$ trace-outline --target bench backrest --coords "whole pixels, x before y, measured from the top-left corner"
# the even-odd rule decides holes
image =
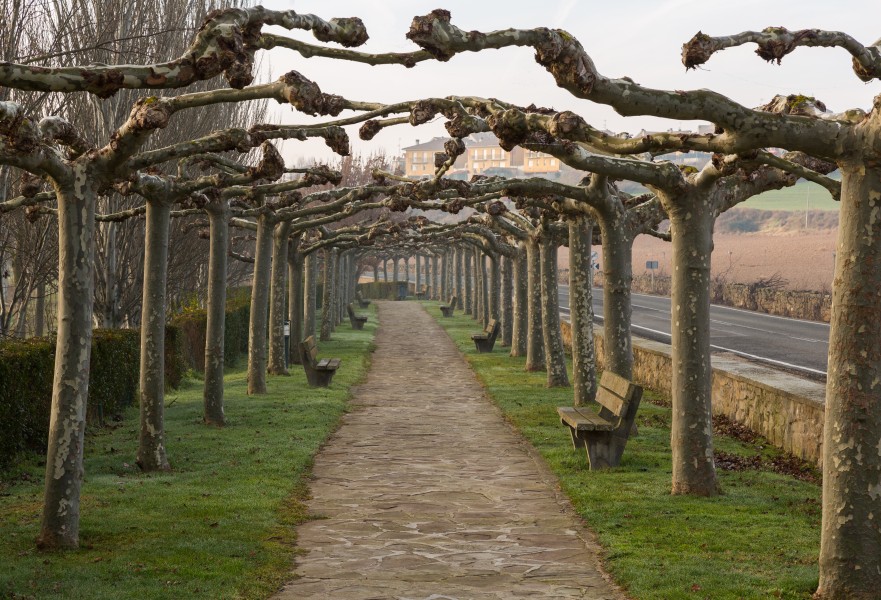
[[[640,398],[642,391],[641,387],[606,369],[602,375],[597,393],[596,400],[602,407],[599,413],[603,418],[613,422],[618,422],[629,417],[628,412],[631,404]]]
[[[317,361],[317,347],[314,336],[310,336],[303,340],[300,344],[301,359],[304,364],[308,364],[310,366],[314,366]]]
[[[486,329],[488,336],[488,340],[493,344],[498,335],[500,330],[500,323],[494,319],[490,319]]]
[[[449,299],[448,305],[454,308],[455,308],[457,300],[457,298],[454,294],[454,296],[451,296],[450,301]]]
[[[487,326],[485,327],[484,332],[485,333],[491,336],[498,323],[497,322],[496,320],[491,318],[488,322]]]
[[[355,317],[354,311],[350,302],[348,305],[347,303],[347,312],[350,319],[354,319]]]

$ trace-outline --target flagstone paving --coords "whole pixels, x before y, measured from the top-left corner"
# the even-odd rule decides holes
[[[297,545],[304,553],[297,558],[293,578],[275,598],[285,600],[309,598],[431,600],[473,600],[513,598],[570,598],[617,599],[625,597],[601,575],[596,556],[597,548],[557,489],[551,474],[486,397],[473,372],[443,329],[416,302],[378,302],[379,327],[371,368],[365,383],[356,390],[351,408],[338,431],[316,457],[309,510],[320,518],[299,526]]]

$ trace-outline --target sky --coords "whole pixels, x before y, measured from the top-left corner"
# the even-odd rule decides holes
[[[867,46],[881,37],[881,2],[862,0],[730,0],[723,2],[716,0],[410,0],[265,0],[266,8],[312,13],[323,18],[357,16],[364,21],[371,39],[359,49],[370,52],[406,52],[419,49],[405,38],[412,17],[442,7],[452,12],[452,22],[462,29],[488,31],[509,28],[551,27],[564,29],[580,40],[601,74],[608,77],[629,77],[640,84],[665,90],[710,88],[752,108],[770,100],[776,94],[803,94],[817,97],[835,112],[853,108],[870,109],[873,97],[881,92],[881,82],[863,83],[852,73],[850,56],[842,49],[798,48],[779,65],[764,62],[754,53],[755,45],[728,49],[715,55],[703,68],[686,72],[680,60],[681,45],[699,31],[715,37],[781,25],[789,29],[816,28],[845,32]],[[536,105],[575,111],[595,126],[615,131],[694,129],[697,124],[649,117],[622,117],[608,107],[576,98],[556,86],[550,74],[534,61],[531,49],[516,48],[459,54],[448,62],[426,61],[409,70],[398,65],[372,66],[323,58],[305,59],[291,50],[277,48],[263,55],[264,78],[272,80],[293,69],[318,83],[324,92],[339,94],[353,100],[391,102],[452,95],[469,95],[498,98],[521,105]],[[357,139],[357,126],[349,129],[353,153],[368,154],[381,150],[393,156],[412,143],[446,135],[441,119],[416,128],[405,125],[386,129],[368,143]],[[302,158],[330,159],[333,155],[320,141],[288,142],[281,149],[290,165]],[[307,117],[287,107],[270,107],[273,118],[284,123],[311,123],[329,119]],[[285,34],[319,44],[309,33],[296,32]]]

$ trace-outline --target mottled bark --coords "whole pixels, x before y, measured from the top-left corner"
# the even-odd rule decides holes
[[[464,261],[465,250],[462,248],[456,248],[455,253],[454,278],[454,287],[457,300],[456,308],[462,310],[464,306],[463,295],[463,283]]]
[[[443,302],[448,302],[450,298],[448,283],[447,271],[449,266],[449,252],[445,252],[442,256],[442,271],[440,277],[440,300]]]
[[[593,224],[585,215],[570,218],[569,225],[569,247],[570,261],[569,284],[569,299],[572,340],[574,406],[582,406],[594,401],[597,389],[596,362],[593,331],[592,280],[591,261]]]
[[[425,283],[428,288],[428,293],[425,299],[431,299],[433,292],[433,288],[431,274],[431,258],[427,255],[423,257],[423,261],[425,277]]]
[[[622,215],[616,215],[610,218],[605,217],[600,220],[603,255],[603,312],[605,368],[627,379],[633,379],[633,363],[631,337],[632,238],[628,232]]]
[[[478,270],[481,282],[480,287],[480,312],[479,319],[483,327],[487,327],[490,316],[490,292],[491,282],[487,267],[487,257],[483,252],[479,252],[479,258],[480,264]]]
[[[336,263],[335,257],[336,253],[335,249],[324,251],[324,256],[322,308],[322,316],[319,341],[329,341],[331,338],[333,315],[334,264]]]
[[[525,243],[526,250],[527,282],[527,345],[525,370],[530,371],[539,371],[546,369],[544,353],[545,349],[542,330],[541,264],[540,253],[537,241],[528,238]]]
[[[463,261],[464,263],[463,273],[464,277],[464,310],[466,314],[474,316],[473,282],[473,255],[465,249]]]
[[[711,378],[709,300],[710,286],[710,260],[713,247],[712,232],[715,215],[705,197],[689,201],[680,196],[675,201],[666,204],[671,223],[673,262],[671,301],[672,307],[672,414],[671,448],[672,452],[672,494],[714,496],[720,492],[714,464],[711,413]]]
[[[208,295],[206,318],[205,373],[203,394],[204,420],[206,424],[221,426],[225,425],[224,405],[225,315],[229,237],[229,206],[225,200],[219,198],[211,200],[206,207],[208,214],[210,231],[209,252]]]
[[[257,219],[257,235],[252,283],[249,329],[248,368],[248,395],[266,394],[267,342],[267,328],[269,293],[270,265],[272,249],[272,226],[268,216],[260,215]]]
[[[140,417],[139,442],[136,461],[141,470],[147,472],[171,469],[166,455],[164,423],[164,349],[166,317],[165,300],[168,258],[168,249],[171,203],[162,199],[148,198],[146,204],[146,218],[143,293],[141,327],[140,370],[139,396],[140,400]]]
[[[398,258],[396,257],[392,259],[393,275],[393,282],[398,284],[399,280],[399,273]]]
[[[545,366],[547,374],[547,387],[569,387],[565,352],[563,347],[559,316],[557,253],[557,246],[547,231],[543,231],[539,247],[541,276],[542,328],[545,357]]]
[[[878,301],[881,287],[881,169],[862,162],[840,163],[842,174],[841,209],[836,258],[830,337],[830,349],[825,410],[823,457],[823,510],[820,557],[820,579],[816,597],[825,600],[864,600],[877,597],[881,584],[878,562],[881,551],[881,528],[878,523],[881,494],[881,382],[881,306]]]
[[[317,293],[318,273],[318,259],[316,253],[312,252],[306,256],[304,268],[304,296],[303,327],[302,338],[314,337],[316,332]]]
[[[288,261],[288,319],[290,323],[289,348],[289,364],[301,365],[301,359],[297,344],[303,339],[304,303],[304,287],[303,283],[304,273],[304,257],[296,250],[300,239],[296,236],[291,242],[292,249],[289,250]]]
[[[384,259],[380,262],[382,262],[382,268],[383,276],[382,280],[385,282],[389,281],[388,274],[388,260]]]
[[[421,261],[420,255],[417,254],[415,257],[415,273],[416,279],[414,289],[414,293],[417,294],[421,291],[422,274]]]
[[[517,255],[513,261],[513,282],[514,286],[511,351],[511,357],[527,356],[528,304],[528,270],[526,252],[524,248],[520,248]]]
[[[274,375],[288,375],[286,364],[284,337],[285,308],[287,287],[287,262],[291,221],[282,221],[275,224],[272,234],[272,258],[270,282],[269,339],[268,373]]]
[[[432,300],[440,300],[440,288],[439,265],[439,258],[437,254],[432,255],[432,265],[431,269],[432,277]]]
[[[94,289],[95,210],[96,195],[91,174],[79,165],[68,185],[55,185],[58,203],[59,244],[58,289],[58,323],[45,479],[44,501],[40,533],[36,544],[41,548],[77,548],[79,541],[79,523],[80,493],[83,476],[83,448],[89,380]]]
[[[501,330],[501,347],[509,347],[512,345],[513,333],[513,297],[513,272],[512,274],[513,263],[512,258],[508,256],[502,256],[502,263],[501,313],[502,317]]]
[[[497,254],[489,254],[490,266],[489,289],[488,295],[489,317],[500,321],[502,320],[501,303],[500,292],[501,294],[501,256]]]

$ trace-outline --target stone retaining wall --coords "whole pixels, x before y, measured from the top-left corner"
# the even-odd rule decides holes
[[[729,355],[714,355],[712,359],[713,369],[713,411],[745,426],[768,439],[773,444],[800,458],[821,464],[825,392],[826,385],[752,363]],[[669,345],[633,337],[634,379],[639,384],[670,397],[671,375],[671,349]],[[604,365],[603,335],[601,330],[595,330],[598,365]],[[564,343],[571,349],[571,334],[568,321],[562,323]]]

